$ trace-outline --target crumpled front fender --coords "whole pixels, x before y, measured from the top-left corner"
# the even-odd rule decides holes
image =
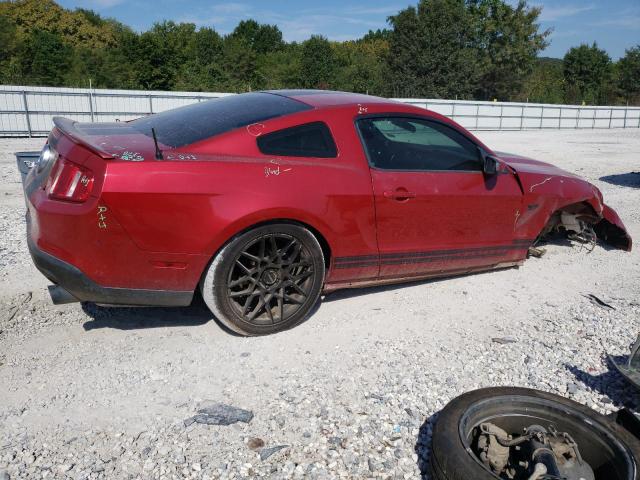
[[[603,217],[595,226],[595,230],[598,237],[605,242],[610,244],[615,247],[627,251],[631,251],[632,247],[632,239],[628,233],[622,221],[616,212],[610,207],[603,203],[602,216]]]

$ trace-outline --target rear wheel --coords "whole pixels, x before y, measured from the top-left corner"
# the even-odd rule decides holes
[[[304,320],[318,300],[324,279],[325,266],[322,250],[316,238],[306,229],[292,224],[275,224],[256,228],[234,238],[220,251],[211,264],[202,283],[202,295],[207,305],[222,323],[235,332],[244,335],[261,335],[273,333],[291,328]]]

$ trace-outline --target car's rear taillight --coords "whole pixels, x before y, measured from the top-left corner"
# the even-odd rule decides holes
[[[88,169],[67,160],[63,158],[59,158],[52,170],[47,186],[47,190],[50,198],[75,202],[83,202],[87,200],[91,193],[94,181],[93,173]]]

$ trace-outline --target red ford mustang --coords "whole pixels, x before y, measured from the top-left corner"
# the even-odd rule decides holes
[[[494,269],[521,264],[537,237],[556,229],[587,240],[597,237],[620,249],[631,250],[631,240],[617,214],[603,203],[601,192],[588,182],[551,165],[521,157],[496,154],[461,126],[434,112],[380,98],[354,94],[320,91],[270,91],[225,97],[126,122],[90,124],[58,118],[41,155],[24,182],[28,208],[28,245],[37,268],[56,285],[50,288],[54,302],[89,301],[103,304],[176,306],[189,305],[197,289],[217,318],[234,331],[248,335],[271,333],[295,326],[310,312],[322,291]]]

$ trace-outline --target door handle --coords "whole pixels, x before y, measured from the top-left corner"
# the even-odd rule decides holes
[[[403,188],[398,188],[393,191],[386,191],[383,193],[383,197],[399,201],[406,201],[412,198],[416,198],[416,193],[410,192]]]

